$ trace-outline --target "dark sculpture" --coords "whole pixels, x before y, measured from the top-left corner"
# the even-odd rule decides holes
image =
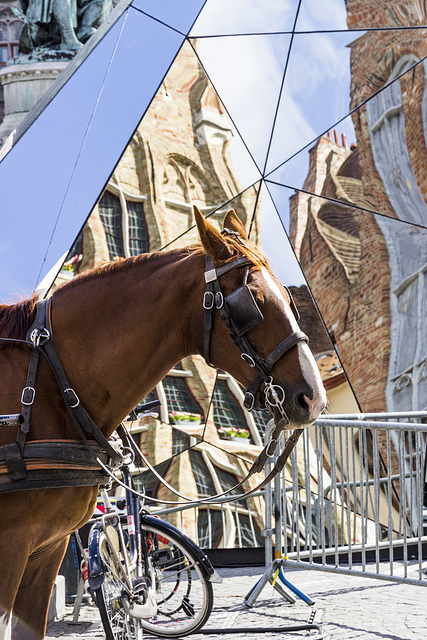
[[[21,35],[19,46],[20,54],[34,53],[38,48],[58,50],[65,52],[75,52],[79,50],[105,19],[112,10],[112,0],[20,0],[22,11],[21,16],[25,22]]]

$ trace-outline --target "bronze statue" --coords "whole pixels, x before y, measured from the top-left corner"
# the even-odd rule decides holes
[[[20,0],[24,25],[21,35],[19,46],[20,53],[31,53],[39,48],[59,50],[65,52],[76,52],[96,30],[112,10],[112,0]]]

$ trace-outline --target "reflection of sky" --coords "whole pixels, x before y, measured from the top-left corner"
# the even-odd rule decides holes
[[[354,39],[354,34],[348,33],[341,34],[302,34],[295,36],[290,57],[285,84],[277,116],[267,169],[272,170],[308,144],[347,114],[349,109],[350,68],[348,43]],[[278,35],[204,39],[200,41],[200,55],[202,62],[214,85],[259,167],[263,170],[290,40],[290,35]],[[292,184],[300,188],[307,173],[308,148],[304,153],[305,162],[299,162],[292,175]],[[355,139],[352,122],[348,119],[337,127],[339,138],[345,132],[350,145]],[[235,166],[238,171],[239,157],[233,156]]]
[[[291,37],[287,34],[210,38],[202,38],[199,42],[199,54],[203,64],[225,106],[259,168],[263,172],[275,115],[274,137],[269,152],[266,173],[271,172],[270,179],[301,189],[308,170],[309,150],[317,137],[345,117],[349,110],[350,82],[350,43],[356,38],[355,34],[347,31],[343,33],[296,33],[293,40],[283,91],[276,117],[276,109]],[[221,9],[222,1],[208,2],[193,30],[193,34],[214,33],[233,33],[292,30],[296,6],[295,2],[274,3],[275,15],[268,17],[264,2],[245,3],[245,11],[241,14],[241,2],[227,3],[227,17],[223,17]],[[272,259],[279,277],[285,284],[302,284],[303,277],[293,255],[289,257],[288,241],[266,190],[264,190],[260,217],[263,248]],[[343,0],[303,0],[296,28],[297,32],[308,30],[346,29],[346,14]],[[230,151],[234,168],[244,185],[248,185],[248,152],[233,139]],[[289,227],[289,198],[294,191],[272,186],[271,191],[285,228]],[[338,139],[345,133],[349,146],[356,140],[350,117],[337,124]]]
[[[73,135],[70,125],[76,118],[75,104],[79,105],[80,120],[84,119],[84,104],[93,84],[67,98],[68,108],[64,114],[60,109],[60,93],[50,105],[50,111],[57,104],[51,132],[57,127],[62,135],[53,134],[52,148],[61,147],[54,153],[49,152],[44,129],[43,142],[26,154],[30,161],[20,165],[25,176],[27,204],[22,204],[24,189],[18,193],[13,180],[13,206],[8,207],[0,241],[0,265],[2,272],[0,298],[6,298],[14,292],[29,292],[41,266],[58,211],[62,211],[61,219],[41,275],[45,275],[62,253],[71,246],[75,236],[107,178],[107,166],[113,167],[118,158],[100,162],[113,149],[118,156],[117,124],[126,121],[129,133],[133,128],[122,111],[125,101],[142,110],[142,100],[136,95],[112,90],[119,82],[112,75],[120,70],[111,67],[102,97],[110,106],[102,123],[92,122],[93,148],[97,150],[97,160],[80,167],[81,153],[73,170],[75,191],[69,190],[64,202],[53,202],[52,192],[64,193],[64,187],[59,188],[58,176],[71,175],[64,156],[71,157],[65,134]],[[275,128],[275,139],[271,147],[268,170],[272,170],[320,134],[348,111],[349,89],[349,49],[345,46],[354,38],[354,34],[299,34],[294,38],[287,74]],[[200,56],[219,94],[244,138],[259,168],[263,170],[282,80],[284,67],[291,38],[286,34],[200,39]],[[192,34],[290,31],[293,26],[297,4],[294,0],[273,1],[267,8],[265,0],[208,0]],[[297,30],[345,28],[344,0],[303,0],[297,26]],[[132,58],[132,48],[138,39],[153,48],[153,32],[161,31],[156,44],[162,44],[163,67],[167,66],[164,39],[168,30],[132,9],[128,23],[134,29],[126,38],[123,56],[114,51],[113,58]],[[231,146],[232,161],[244,189],[259,178],[248,152],[235,136]],[[292,186],[302,186],[308,168],[308,148],[288,162],[271,177]],[[154,78],[152,56],[139,55],[138,60],[151,60],[149,65],[142,65],[137,74],[131,64],[126,74],[144,81],[130,83],[131,88],[159,83],[162,76]],[[264,246],[275,245],[278,237],[272,224],[263,225]],[[19,149],[34,138],[30,129],[11,154],[20,157]],[[32,231],[21,240],[20,254],[13,246],[24,225]],[[338,127],[339,134],[346,132],[350,144],[354,138],[350,121]],[[68,84],[66,92],[70,93],[73,83],[85,81],[82,67]],[[283,220],[288,214],[284,204],[287,198],[279,203]],[[149,8],[151,0],[137,0],[142,9]],[[6,180],[5,168],[12,158],[6,158],[2,166],[2,177]],[[2,191],[3,204],[8,201],[7,186]],[[146,21],[151,36],[144,35],[142,26]],[[116,93],[120,107],[111,107]],[[101,131],[110,131],[108,135],[95,140]],[[85,183],[91,180],[97,184],[90,190]],[[32,128],[44,121],[44,112]],[[105,43],[91,55],[94,60]],[[75,135],[69,143],[81,144]],[[50,163],[42,156],[50,153]],[[108,85],[113,92],[106,98]],[[85,189],[92,194],[85,199]],[[193,8],[199,3],[191,0]]]
[[[261,194],[261,203],[259,215],[262,243],[262,247],[269,260],[275,274],[284,285],[288,286],[305,284],[305,280],[302,272],[283,227],[282,223],[277,214],[276,208],[270,197],[270,196],[264,184]],[[285,197],[289,197],[293,193],[289,190],[283,190],[287,192]],[[275,205],[280,206],[279,199]]]

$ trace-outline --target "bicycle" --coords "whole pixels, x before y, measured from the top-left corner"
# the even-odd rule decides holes
[[[120,515],[113,506],[106,490],[102,489],[101,494],[105,507],[105,514],[96,519],[90,530],[87,557],[89,588],[99,610],[107,640],[141,640],[144,632],[157,636],[172,638],[181,637],[199,630],[209,618],[213,604],[212,582],[222,581],[205,554],[192,540],[173,525],[150,514],[145,507],[141,508],[140,497],[131,491],[135,488],[128,461],[121,468],[125,490],[125,498],[116,500],[116,506],[119,510],[126,509],[126,516]],[[153,402],[138,406],[138,413],[152,408]]]

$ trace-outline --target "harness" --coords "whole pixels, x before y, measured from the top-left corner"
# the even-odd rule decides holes
[[[52,344],[52,329],[50,319],[50,298],[37,303],[36,318],[27,335],[27,340],[15,340],[27,344],[32,348],[25,386],[21,395],[22,413],[0,416],[0,425],[14,425],[18,427],[16,442],[0,447],[0,493],[31,489],[102,485],[108,483],[111,477],[120,482],[113,474],[123,462],[123,455],[117,446],[107,440],[81,403],[77,394],[71,386]],[[234,487],[216,496],[191,502],[200,503],[212,502],[238,489],[255,473],[262,471],[266,461],[275,451],[280,434],[289,422],[284,409],[285,390],[273,381],[272,370],[277,361],[296,344],[308,341],[308,337],[300,330],[290,333],[265,359],[258,355],[246,335],[253,328],[265,320],[247,284],[249,268],[253,263],[244,255],[214,269],[211,257],[206,256],[204,307],[204,357],[210,367],[210,346],[214,309],[218,310],[245,362],[257,372],[254,379],[245,391],[244,407],[250,412],[260,406],[261,385],[264,385],[265,402],[275,417],[279,415],[283,419],[276,421],[271,438],[254,462],[246,477]],[[40,353],[46,358],[54,374],[69,413],[82,440],[45,440],[25,442],[30,428],[31,410],[36,394],[35,383]],[[304,429],[295,429],[290,434],[272,470],[257,487],[245,493],[246,497],[266,486],[283,468]],[[243,285],[225,297],[222,292],[220,278],[230,271],[245,266]],[[164,483],[163,479],[152,466],[141,451],[136,447],[147,467]],[[299,314],[289,291],[291,310],[298,320]],[[168,486],[179,497],[189,500],[174,490]],[[239,235],[225,229],[223,233]],[[229,501],[235,500],[235,496],[230,496]],[[89,441],[85,434],[92,436]]]
[[[213,269],[211,257],[207,255],[205,276],[206,288],[203,301],[205,311],[204,324],[204,359],[210,367],[210,343],[214,309],[219,310],[221,318],[230,331],[230,336],[241,352],[241,358],[256,371],[255,378],[245,391],[244,406],[249,412],[260,407],[260,388],[264,384],[265,403],[274,417],[276,425],[269,442],[254,462],[249,475],[261,471],[268,457],[274,453],[280,433],[289,422],[284,409],[285,391],[281,386],[273,383],[272,369],[276,362],[296,344],[309,341],[308,337],[300,330],[290,333],[265,359],[258,355],[246,335],[253,328],[265,320],[247,284],[249,269],[253,264],[249,258],[243,256]],[[224,298],[220,283],[220,277],[234,269],[246,266],[242,286]],[[298,322],[299,314],[291,294],[287,288],[291,309]],[[244,246],[244,240],[235,232],[224,229],[222,233],[234,235]],[[291,437],[296,438],[294,446],[304,429],[296,429]],[[282,464],[280,456],[275,466]],[[282,469],[290,452],[289,451],[283,463]],[[276,418],[281,417],[280,424]]]
[[[52,343],[52,330],[50,320],[50,298],[37,302],[37,312],[35,321],[28,331],[26,343],[32,348],[25,386],[21,395],[22,413],[0,417],[0,424],[18,427],[16,442],[0,447],[0,493],[30,489],[101,485],[110,482],[110,476],[105,469],[113,470],[119,467],[123,460],[122,453],[102,433],[83,406],[68,380]],[[36,394],[35,384],[40,354],[46,358],[54,374],[68,410],[82,440],[45,440],[26,442],[31,422],[31,410]],[[86,433],[90,436],[90,440],[86,437]]]

